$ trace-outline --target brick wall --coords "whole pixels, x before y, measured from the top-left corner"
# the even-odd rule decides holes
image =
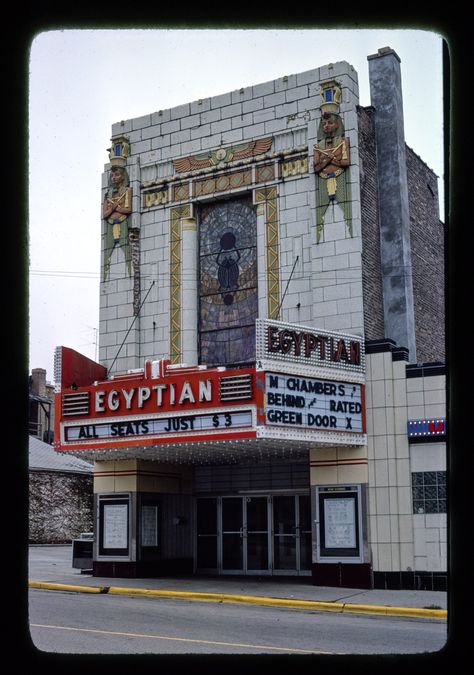
[[[69,543],[73,538],[77,538],[81,532],[91,532],[93,527],[92,510],[93,502],[92,475],[84,475],[42,471],[31,471],[29,477],[29,541],[33,543]]]
[[[417,345],[417,361],[422,362],[443,361],[445,357],[445,337],[444,318],[445,314],[444,293],[445,276],[444,255],[444,224],[440,221],[437,179],[436,174],[407,146],[407,168],[409,199],[411,250],[413,274],[413,285],[415,312],[415,325]]]

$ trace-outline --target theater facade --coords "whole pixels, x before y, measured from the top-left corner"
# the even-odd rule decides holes
[[[64,347],[56,348],[56,404],[55,449],[94,460],[94,575],[115,577],[154,576],[168,574],[307,575],[315,584],[360,587],[442,589],[446,584],[446,428],[444,353],[443,255],[444,229],[439,220],[436,176],[404,142],[400,59],[387,47],[368,58],[372,106],[358,106],[358,74],[344,61],[114,124],[102,186],[102,265],[100,289],[100,364]]]

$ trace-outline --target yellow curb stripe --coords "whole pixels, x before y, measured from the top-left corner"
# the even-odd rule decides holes
[[[91,593],[106,593],[114,595],[132,595],[148,597],[185,599],[190,601],[213,602],[222,602],[238,604],[247,604],[319,611],[326,611],[344,613],[371,614],[389,616],[401,616],[418,618],[447,619],[447,610],[441,610],[418,608],[355,604],[305,600],[246,595],[170,590],[160,590],[125,587],[97,587],[30,581],[28,585],[32,588],[39,588],[51,590],[60,590]]]
[[[29,581],[29,587],[50,590],[57,590],[77,592],[92,593],[107,593],[107,587],[86,586],[56,583],[45,582]]]
[[[124,587],[112,587],[109,588],[109,594],[113,594],[130,595],[130,594],[147,596],[177,598],[197,601],[220,602],[248,604],[286,607],[302,609],[319,609],[327,611],[342,612],[343,605],[337,603],[287,599],[285,598],[276,598],[260,596],[252,596],[233,594],[212,593],[166,590],[135,589]]]
[[[443,620],[447,619],[447,610],[441,610],[407,607],[383,606],[362,605],[352,604],[346,604],[344,608],[344,612],[357,613],[381,614],[389,616],[403,616],[419,618],[426,618],[439,619]]]

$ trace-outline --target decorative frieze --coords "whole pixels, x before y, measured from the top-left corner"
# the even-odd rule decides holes
[[[143,208],[153,208],[151,207],[166,205],[169,201],[167,188],[150,192],[144,193],[143,198]]]
[[[256,183],[259,183],[271,181],[275,179],[275,166],[274,162],[258,165],[257,164],[255,172],[255,179]]]
[[[271,183],[281,178],[297,178],[308,173],[308,158],[306,153],[285,152],[284,155],[269,161],[257,163],[247,168],[236,168],[229,171],[205,172],[204,176],[174,183],[172,181],[162,182],[152,188],[147,186],[147,192],[143,191],[142,206],[143,210],[167,206],[173,203],[186,201],[210,195],[233,191],[264,183]]]
[[[194,193],[195,197],[216,193],[223,192],[251,185],[252,183],[252,172],[250,168],[245,170],[230,173],[207,177],[199,180],[196,180],[194,184]]]
[[[189,199],[190,195],[190,185],[188,181],[183,183],[179,183],[172,186],[172,201],[181,201]]]
[[[294,157],[290,159],[282,161],[279,166],[280,170],[280,177],[285,178],[297,176],[308,173],[308,160],[307,155],[303,157]]]

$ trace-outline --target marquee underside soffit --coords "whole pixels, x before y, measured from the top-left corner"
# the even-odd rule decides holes
[[[207,464],[234,464],[244,461],[249,462],[267,461],[271,459],[296,460],[308,459],[310,449],[322,447],[335,447],[333,443],[313,443],[305,441],[292,442],[290,446],[287,440],[246,439],[246,440],[222,442],[208,442],[173,445],[153,445],[74,451],[65,452],[87,460],[105,461],[139,459],[163,463],[196,465]]]

